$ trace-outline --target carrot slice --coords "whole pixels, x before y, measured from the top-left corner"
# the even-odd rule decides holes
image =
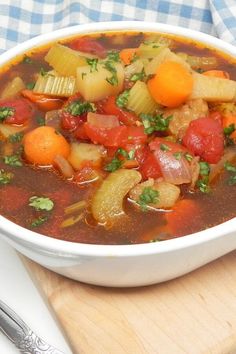
[[[21,91],[21,94],[26,98],[37,105],[39,109],[44,110],[42,111],[56,110],[61,108],[64,102],[62,99],[53,97],[48,95],[41,94],[37,94],[30,90],[26,89]]]
[[[206,76],[217,77],[226,79],[230,79],[230,76],[228,72],[227,71],[217,70],[208,70],[210,71],[206,71],[202,74]]]
[[[156,72],[155,76],[151,79],[147,83],[150,93],[157,103],[161,104],[168,107],[176,107],[180,105],[185,102],[192,91],[193,85],[193,78],[191,73],[180,63],[169,60],[159,65]]]
[[[119,54],[120,58],[123,62],[125,65],[129,65],[134,57],[134,56],[136,53],[138,48],[125,48],[127,49],[122,49]]]

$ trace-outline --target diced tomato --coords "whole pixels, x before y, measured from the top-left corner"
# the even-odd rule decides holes
[[[105,128],[99,128],[88,123],[85,123],[85,130],[87,135],[93,143],[101,144],[108,147],[121,147],[125,148],[127,144],[135,144],[133,145],[144,144],[147,140],[147,136],[144,132],[143,127],[133,127],[121,126],[110,128],[111,129]]]
[[[87,140],[89,139],[87,134],[85,128],[84,124],[82,124],[78,126],[74,132],[74,137],[77,139]]]
[[[162,175],[159,164],[158,164],[157,160],[153,154],[153,153],[149,151],[140,168],[140,172],[142,175],[143,179],[153,178],[155,179],[161,177]]]
[[[224,147],[224,140],[222,124],[217,120],[208,117],[204,118],[200,118],[192,121],[189,126],[183,138],[183,144],[194,154],[199,156],[206,161],[213,164],[218,162],[223,155]]]
[[[30,197],[30,192],[29,192],[22,188],[16,186],[10,185],[8,185],[3,188],[0,189],[0,212],[2,207],[3,209],[4,207],[4,212],[11,213],[16,211],[27,205],[28,205],[28,201]]]
[[[99,114],[91,112],[90,111],[87,115],[87,122],[99,128],[111,128],[116,127],[120,125],[119,122],[118,118],[115,115]]]
[[[87,53],[94,54],[102,58],[103,58],[106,56],[107,52],[103,45],[100,43],[95,39],[90,38],[86,37],[82,37],[84,38],[80,38],[73,40],[70,44],[70,48],[83,52]]]
[[[156,137],[149,145],[149,146],[152,151],[154,151],[161,148],[161,144],[163,146],[163,150],[169,150],[172,154],[178,152],[187,152],[187,149],[183,145],[169,141],[163,138]]]
[[[15,99],[11,99],[1,100],[0,103],[0,107],[8,107],[13,109],[12,114],[8,116],[5,120],[6,123],[9,124],[21,125],[25,123],[30,119],[33,117],[34,109],[31,103],[27,100],[23,98],[19,98]]]
[[[70,112],[63,111],[61,114],[61,125],[62,129],[72,131],[76,130],[79,125],[79,121],[77,116],[74,116],[69,113]]]
[[[21,93],[24,97],[28,99],[33,103],[35,103],[36,106],[43,111],[47,111],[56,110],[61,108],[64,102],[64,100],[60,98],[55,97],[43,94],[37,94],[32,91],[32,90],[24,89],[26,90],[22,90]]]
[[[136,121],[140,120],[138,116],[134,113],[120,108],[116,105],[116,98],[115,96],[111,96],[100,104],[101,108],[104,113],[109,114],[115,115],[118,117],[119,121],[126,125],[130,126],[135,125]]]

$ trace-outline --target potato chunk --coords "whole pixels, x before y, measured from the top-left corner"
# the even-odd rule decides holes
[[[163,182],[156,182],[152,179],[149,180],[144,182],[137,185],[130,191],[129,195],[131,199],[137,202],[139,201],[139,198],[143,191],[145,187],[150,187],[155,190],[159,193],[157,200],[155,204],[149,204],[148,203],[147,208],[156,208],[160,209],[161,208],[166,209],[171,208],[175,204],[179,197],[180,193],[180,188],[170,183],[162,181]]]
[[[83,167],[86,162],[89,162],[92,166],[97,167],[99,167],[102,161],[105,151],[103,147],[102,146],[85,143],[79,143],[75,142],[71,144],[71,151],[69,157],[68,155],[68,160],[72,166],[75,170],[78,170]]]
[[[123,205],[123,201],[125,197],[132,188],[141,181],[141,174],[135,170],[131,170],[121,169],[111,173],[103,182],[96,192],[94,197],[92,201],[92,205],[91,207],[93,216],[98,222],[102,224],[113,223],[118,216],[124,215]]]
[[[105,68],[105,63],[97,63],[97,70],[93,71],[90,65],[83,66],[77,68],[77,81],[76,83],[78,91],[81,93],[85,100],[94,102],[103,99],[108,96],[116,95],[121,92],[123,88],[124,76],[124,69],[121,63],[113,63],[114,72],[117,77],[118,83],[111,84],[106,80],[111,78],[113,74]]]

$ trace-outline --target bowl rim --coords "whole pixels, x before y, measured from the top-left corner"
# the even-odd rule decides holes
[[[102,257],[107,256],[112,257],[116,256],[123,257],[129,256],[133,257],[161,253],[172,252],[180,249],[184,249],[195,245],[204,244],[236,231],[236,217],[223,223],[192,234],[160,242],[123,245],[107,245],[79,243],[62,240],[43,235],[18,225],[0,215],[0,232],[6,237],[12,240],[12,236],[16,239],[20,239],[28,244],[36,246],[43,250],[53,252],[58,252],[62,256],[76,257],[80,255]],[[48,33],[42,34],[23,42],[3,53],[0,57],[0,65],[4,64],[15,57],[21,55],[25,52],[59,39],[69,38],[77,34],[86,34],[100,32],[127,31],[134,31],[159,32],[176,35],[188,39],[193,39],[214,49],[217,49],[231,56],[236,56],[236,47],[208,34],[178,26],[141,21],[111,21],[105,22],[91,23],[67,27]]]

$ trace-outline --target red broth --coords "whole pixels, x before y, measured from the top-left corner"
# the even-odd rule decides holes
[[[52,94],[33,97],[29,95],[40,73],[47,76],[47,72],[53,69],[44,58],[50,47],[34,50],[1,70],[0,117],[0,212],[3,216],[24,227],[48,236],[74,242],[101,244],[128,244],[160,241],[193,233],[221,223],[236,216],[236,159],[234,125],[236,121],[236,109],[234,104],[224,106],[226,102],[204,102],[208,108],[208,113],[202,114],[192,122],[193,132],[189,130],[190,120],[184,132],[179,130],[175,135],[170,129],[170,122],[162,121],[162,129],[156,127],[149,115],[147,128],[147,120],[127,107],[119,107],[107,97],[94,101],[90,107],[97,114],[116,116],[110,124],[118,123],[120,131],[128,131],[131,135],[122,140],[120,146],[115,143],[117,136],[110,135],[109,142],[103,136],[104,146],[98,163],[85,161],[77,168],[69,160],[69,177],[64,176],[58,165],[45,166],[29,161],[24,151],[27,133],[46,124],[55,128],[57,134],[64,137],[69,145],[73,143],[94,144],[101,141],[101,136],[87,135],[85,127],[88,117],[88,111],[73,115],[68,109],[69,104],[79,98],[85,103],[77,88],[76,95],[71,97],[57,96]],[[165,155],[172,151],[177,161],[187,154],[186,162],[189,166],[194,158],[197,176],[187,183],[176,183],[181,195],[168,207],[158,207],[159,193],[152,185],[145,190],[144,196],[134,200],[127,193],[123,201],[123,214],[101,223],[94,215],[92,205],[95,195],[109,175],[120,169],[130,169],[142,174],[141,183],[151,177],[157,184],[165,181],[166,175],[160,167],[157,150]],[[233,59],[200,44],[173,37],[158,37],[154,34],[134,33],[116,33],[107,35],[77,37],[62,41],[64,45],[96,56],[90,58],[91,72],[96,72],[99,60],[106,60],[108,53],[116,53],[116,61],[122,49],[139,47],[141,43],[148,45],[152,42],[154,50],[164,44],[170,46],[170,50],[175,53],[184,53],[179,56],[185,60],[195,61],[193,71],[200,73],[214,69],[227,72],[232,80],[236,80],[236,65]],[[205,119],[204,124],[214,125],[217,129],[217,142],[213,141],[213,149],[207,146],[203,152],[191,146],[191,133],[196,133],[195,127],[201,119]],[[146,84],[155,74],[146,75],[144,69],[125,79],[121,92],[116,95],[116,99],[125,89],[129,91],[138,79]],[[2,97],[7,84],[19,76],[26,86],[7,99]],[[167,118],[168,109],[181,110],[182,104],[174,108],[167,108],[163,105],[157,105],[151,117],[162,114]],[[22,130],[6,137],[4,128],[8,126]],[[225,129],[226,115],[225,110],[230,110],[231,119]],[[14,105],[17,99],[25,103],[19,107]],[[136,53],[131,59],[134,64],[140,55]],[[109,79],[114,78],[114,70],[110,69]],[[197,67],[196,57],[206,57],[205,61],[200,59]],[[222,151],[216,152],[222,141],[224,145]],[[81,201],[74,210],[68,207]],[[47,110],[56,112],[48,117]],[[146,57],[146,66],[152,59]],[[217,169],[216,175],[211,179],[212,173]],[[182,105],[189,104],[188,98]],[[208,139],[204,134],[204,142]],[[211,152],[205,153],[208,148]],[[29,91],[26,96],[25,89]],[[218,167],[221,160],[221,168]]]

